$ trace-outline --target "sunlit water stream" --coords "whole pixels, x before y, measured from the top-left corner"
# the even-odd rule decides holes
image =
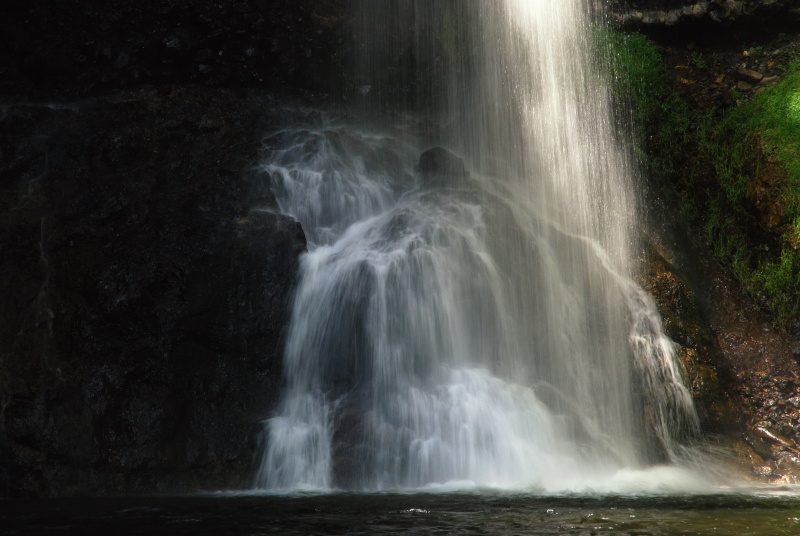
[[[413,489],[452,482],[511,489],[538,489],[544,492],[612,489],[619,476],[667,463],[691,481],[699,466],[700,425],[672,342],[665,336],[653,300],[635,283],[638,222],[635,168],[615,130],[608,86],[589,41],[590,15],[581,1],[501,1],[449,5],[426,2],[366,2],[361,7],[404,26],[392,43],[373,31],[365,46],[365,65],[384,55],[387,47],[417,57],[420,64],[448,43],[448,31],[469,28],[469,39],[458,41],[464,66],[449,82],[443,106],[434,119],[442,125],[437,141],[459,156],[443,157],[431,168],[417,162],[429,144],[414,133],[414,115],[386,117],[384,127],[359,127],[358,122],[322,118],[313,124],[291,125],[264,138],[263,167],[282,212],[298,218],[309,240],[309,253],[304,256],[284,356],[285,386],[279,408],[265,423],[264,446],[254,486],[271,490],[324,489]],[[422,24],[438,38],[420,37]]]

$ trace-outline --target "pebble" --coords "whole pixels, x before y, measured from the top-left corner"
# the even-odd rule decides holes
[[[129,64],[130,59],[127,53],[123,51],[118,55],[114,64],[114,69],[121,69],[125,67]]]
[[[736,88],[742,91],[749,91],[753,89],[752,85],[748,83],[743,81],[739,81],[737,84]]]

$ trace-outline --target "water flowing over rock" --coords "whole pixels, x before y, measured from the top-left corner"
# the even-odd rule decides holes
[[[615,139],[608,89],[588,45],[589,10],[578,0],[540,3],[507,0],[465,3],[366,2],[364,21],[382,20],[389,28],[365,28],[360,53],[364,79],[381,76],[369,68],[390,57],[411,68],[392,82],[413,84],[405,96],[407,106],[423,114],[416,128],[408,119],[390,134],[326,119],[314,129],[288,128],[267,138],[262,161],[282,212],[299,219],[311,241],[304,259],[284,356],[285,387],[276,414],[265,422],[265,443],[254,485],[272,490],[349,488],[373,490],[420,487],[455,482],[539,490],[610,489],[618,472],[641,470],[654,462],[679,464],[692,458],[689,447],[697,438],[699,423],[674,345],[664,333],[653,300],[634,283],[637,213],[634,171],[624,147]],[[468,171],[475,184],[469,188],[422,188],[431,175],[463,177]],[[441,128],[432,145],[423,125],[432,115]],[[437,64],[451,75],[443,81],[425,76]],[[435,146],[416,161],[422,144]],[[442,103],[436,110],[418,101]],[[386,80],[375,80],[379,95]]]

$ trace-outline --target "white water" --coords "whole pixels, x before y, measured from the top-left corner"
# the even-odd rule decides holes
[[[608,88],[588,46],[589,16],[578,0],[474,1],[468,19],[450,22],[471,25],[470,80],[458,76],[449,85],[442,142],[463,156],[473,178],[427,185],[414,172],[421,147],[409,136],[382,136],[329,122],[311,129],[287,129],[265,140],[265,164],[282,211],[299,219],[309,239],[309,253],[304,256],[284,358],[285,389],[276,415],[265,422],[266,442],[255,486],[270,489],[327,489],[342,487],[373,490],[422,487],[460,481],[482,486],[547,490],[608,489],[616,481],[633,482],[650,463],[679,463],[684,444],[698,433],[698,421],[672,343],[663,333],[653,301],[634,283],[637,217],[633,167],[614,133]],[[413,21],[435,15],[432,2],[408,2],[395,16]]]

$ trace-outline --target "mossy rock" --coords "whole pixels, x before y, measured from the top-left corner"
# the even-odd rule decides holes
[[[678,353],[683,366],[687,385],[696,403],[703,427],[707,432],[723,434],[741,429],[740,415],[725,388],[725,374],[724,359],[715,343],[712,333],[703,315],[695,293],[675,269],[657,250],[653,244],[646,243],[646,260],[642,284],[654,297],[663,320],[665,329],[670,338],[680,346]]]

